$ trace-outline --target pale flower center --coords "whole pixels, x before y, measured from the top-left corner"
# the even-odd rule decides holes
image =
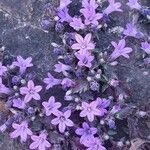
[[[34,89],[30,89],[29,93],[32,95],[36,92],[35,91]]]
[[[64,116],[61,116],[60,119],[61,121],[65,121],[66,120]]]
[[[83,49],[87,48],[85,47],[87,46],[83,43],[81,47]]]
[[[88,107],[87,110],[89,112],[93,111],[92,110],[91,107]]]

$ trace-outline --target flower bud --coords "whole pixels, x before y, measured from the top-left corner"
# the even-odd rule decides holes
[[[139,111],[138,113],[140,117],[144,117],[146,114],[147,113],[143,111]]]
[[[92,78],[91,77],[87,77],[88,82],[89,81],[92,81]]]
[[[96,79],[100,79],[101,78],[101,74],[96,74],[95,78],[96,76]]]
[[[19,93],[15,93],[15,96],[18,97],[19,95]]]
[[[78,105],[76,106],[76,110],[82,110],[82,107]]]
[[[131,144],[130,141],[129,142],[128,140],[124,143],[129,146]]]
[[[80,100],[80,98],[75,98],[75,102],[79,102]]]
[[[103,137],[106,141],[107,140],[109,139],[109,135],[105,134],[104,133]]]
[[[123,147],[123,145],[124,145],[122,141],[118,141],[120,142],[117,142],[117,146],[119,147]]]
[[[13,86],[13,89],[16,90],[19,88],[17,86]]]
[[[58,15],[57,17],[56,15],[54,18],[55,21],[58,21],[59,19]]]
[[[100,123],[102,125],[106,124],[105,123],[104,120],[101,120]]]
[[[32,116],[31,119],[31,121],[34,121],[35,120],[35,116]]]
[[[24,79],[22,79],[21,82],[22,85],[25,85],[26,84],[26,80]]]

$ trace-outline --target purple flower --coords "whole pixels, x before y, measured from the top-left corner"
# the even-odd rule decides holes
[[[98,21],[99,20],[103,17],[103,14],[101,13],[97,13],[93,11],[92,13],[91,11],[91,15],[89,17],[85,17],[85,23],[84,21],[85,25],[90,25],[90,24],[94,26],[97,26],[99,24]]]
[[[107,149],[103,146],[102,145],[102,144],[99,138],[95,138],[93,139],[87,143],[86,144],[85,146],[88,147],[87,150],[105,150]]]
[[[3,66],[1,62],[0,63],[0,76],[5,75],[3,74],[7,71],[7,67]]]
[[[97,81],[93,81],[91,82],[90,83],[90,89],[93,91],[99,91],[99,87],[100,87],[98,82]]]
[[[71,2],[70,0],[60,0],[60,4],[59,9],[63,9],[67,7]]]
[[[116,79],[111,79],[109,83],[111,86],[116,87],[119,85],[119,81]]]
[[[20,68],[20,72],[21,74],[25,72],[28,67],[32,67],[34,65],[30,62],[32,62],[32,58],[30,57],[26,58],[28,59],[24,59],[20,56],[17,56],[17,61],[13,62],[13,64],[11,64]]]
[[[32,131],[28,128],[28,123],[25,121],[24,121],[20,124],[13,123],[12,126],[15,130],[15,132],[14,130],[11,134],[10,132],[10,137],[12,138],[16,138],[20,136],[22,142],[26,142],[28,134],[29,135],[31,136],[32,135]]]
[[[126,3],[131,9],[135,9],[140,10],[141,8],[141,6],[138,2],[138,0],[130,0],[128,1],[130,2]]]
[[[74,85],[75,85],[75,81],[74,83],[71,79],[67,78],[64,78],[61,83],[61,85],[62,85],[64,89],[71,87]]]
[[[2,82],[2,78],[0,76],[0,94],[9,94],[10,92],[9,88],[6,87]]]
[[[85,51],[88,50],[92,50],[96,47],[95,46],[91,41],[92,35],[90,33],[86,35],[84,39],[81,35],[77,34],[75,34],[75,38],[77,42],[78,43],[73,44],[71,47],[72,49]]]
[[[31,80],[29,81],[28,82],[27,87],[21,87],[20,89],[20,93],[23,95],[25,95],[24,102],[25,100],[25,104],[26,103],[32,100],[32,99],[36,100],[40,100],[40,95],[37,93],[40,92],[42,89],[42,87],[38,85],[39,86],[35,86],[33,81]]]
[[[108,0],[109,4],[109,5],[104,11],[104,13],[108,15],[113,12],[115,11],[122,12],[122,9],[120,9],[121,5],[121,3],[120,2],[116,2],[115,4],[115,0]]]
[[[72,22],[70,22],[70,26],[74,28],[75,30],[79,31],[80,29],[84,29],[85,27],[83,23],[82,22],[81,18],[79,18],[73,17],[72,20]]]
[[[58,15],[60,19],[60,22],[64,23],[62,22],[68,22],[69,24],[72,20],[72,18],[68,13],[68,8],[65,8],[63,9],[59,11],[58,10]]]
[[[121,110],[121,109],[120,105],[116,104],[116,106],[115,104],[110,112],[113,114],[114,114]]]
[[[82,7],[83,7],[80,11],[83,15],[85,18],[85,25],[91,25],[89,24],[96,26],[98,25],[98,20],[102,18],[103,15],[100,13],[96,13],[96,9],[98,6],[95,1],[96,0],[89,0],[91,1],[85,0],[83,0],[82,3]]]
[[[94,56],[93,56],[88,52],[79,52],[81,53],[76,53],[76,57],[79,59],[78,66],[83,67],[83,66],[86,67],[91,68],[92,67],[92,63],[90,63],[94,60]]]
[[[97,129],[93,127],[90,127],[85,121],[82,125],[82,128],[77,128],[75,132],[76,134],[81,136],[80,141],[80,143],[84,144],[86,142],[92,140],[90,139],[94,139],[94,135],[97,133]]]
[[[85,117],[86,115],[88,119],[91,123],[94,119],[95,114],[96,116],[100,116],[101,112],[99,111],[97,107],[98,105],[97,101],[93,101],[89,104],[85,102],[82,102],[82,111],[80,113],[80,117]]]
[[[24,109],[26,105],[24,101],[22,99],[18,98],[16,99],[14,99],[13,102],[13,107],[19,108],[20,109]]]
[[[110,104],[110,100],[108,100],[104,98],[99,98],[99,96],[96,100],[98,104],[97,107],[99,109],[100,113],[99,115],[101,116],[105,116],[103,115],[107,113],[107,109],[106,109]]]
[[[147,42],[142,42],[141,44],[141,48],[148,54],[150,54],[150,44],[146,41]]]
[[[47,148],[51,147],[51,144],[46,140],[47,138],[47,134],[43,132],[38,136],[34,135],[31,136],[31,138],[33,141],[33,142],[30,146],[29,148],[32,149],[45,150]]]
[[[46,116],[51,116],[49,115],[54,114],[59,110],[57,109],[61,107],[61,103],[57,102],[55,102],[55,98],[56,97],[52,96],[50,97],[48,102],[43,102],[42,104],[44,107],[46,114]]]
[[[49,77],[44,79],[44,83],[48,84],[47,85],[46,89],[48,90],[49,88],[53,88],[52,87],[61,83],[61,80],[57,79],[56,79],[49,73],[47,74],[48,76]]]
[[[138,33],[136,28],[132,23],[128,23],[126,26],[126,29],[124,29],[123,34],[127,36],[136,37],[137,33]]]
[[[108,118],[108,122],[109,128],[114,129],[116,129],[115,122],[114,120],[110,118],[109,120]]]
[[[55,65],[55,70],[54,71],[59,73],[67,71],[71,69],[72,68],[68,65],[66,65],[60,62],[57,62],[59,63]]]
[[[111,43],[114,47],[115,49],[111,55],[112,56],[110,56],[112,60],[114,60],[121,56],[125,57],[125,58],[129,59],[129,55],[127,55],[133,51],[132,48],[128,47],[125,47],[125,43],[126,44],[124,39],[123,39],[121,40],[120,40],[118,44],[115,42],[111,42]]]
[[[60,112],[58,112],[54,114],[58,117],[54,119],[50,122],[54,125],[58,125],[59,130],[62,134],[65,130],[67,125],[68,126],[71,127],[75,124],[69,119],[67,119],[71,116],[71,112],[72,111],[68,110],[67,111],[63,113],[59,111]]]
[[[96,9],[98,7],[98,3],[97,5],[95,0],[82,0],[82,7],[87,8],[89,8],[90,11],[90,7],[92,9]]]
[[[145,58],[144,61],[145,64],[150,64],[150,58]]]

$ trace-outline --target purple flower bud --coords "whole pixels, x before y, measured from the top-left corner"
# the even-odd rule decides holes
[[[99,90],[99,86],[98,82],[94,81],[90,83],[90,89],[93,91],[98,91]]]
[[[8,127],[12,126],[11,125],[14,121],[14,117],[12,117],[8,119],[5,123],[6,126]]]
[[[135,36],[135,37],[139,39],[143,37],[143,34],[141,32],[137,32]]]
[[[5,131],[7,128],[6,124],[4,124],[0,126],[0,130],[2,133],[5,132]]]
[[[143,15],[150,15],[150,9],[143,9],[142,12]]]
[[[55,26],[55,31],[61,33],[64,29],[64,27],[62,23],[61,22],[57,22]]]
[[[67,45],[71,47],[75,42],[75,37],[74,33],[65,33],[65,40]]]
[[[14,76],[12,79],[12,83],[15,84],[17,84],[21,79],[22,78],[18,76]]]
[[[79,78],[83,76],[82,71],[79,69],[75,71],[76,78],[77,76]]]
[[[64,52],[65,51],[64,48],[59,47],[55,47],[53,50],[54,54],[58,55],[62,55]]]
[[[11,108],[13,103],[13,101],[12,100],[8,100],[5,104],[6,108]]]
[[[34,108],[33,107],[29,107],[27,110],[28,113],[30,114],[34,114],[35,112]]]
[[[41,25],[44,30],[49,30],[52,25],[52,20],[50,19],[44,19],[41,21]]]
[[[70,56],[65,56],[64,58],[65,64],[70,65],[72,64],[73,60],[74,59]]]
[[[109,128],[114,129],[116,128],[114,120],[110,119],[108,121]]]

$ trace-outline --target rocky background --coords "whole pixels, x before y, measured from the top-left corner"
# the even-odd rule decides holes
[[[52,49],[51,42],[59,42],[58,34],[52,29],[49,33],[41,28],[41,21],[45,4],[49,2],[55,6],[58,4],[58,0],[0,0],[0,59],[6,61],[10,61],[14,56],[20,55],[26,58],[27,57],[32,56],[34,64],[36,65],[36,73],[40,76],[45,76],[48,70],[53,70],[55,59],[52,55]],[[129,91],[131,97],[130,100],[136,104],[134,105],[140,105],[143,110],[150,109],[149,102],[150,104],[150,66],[141,65],[143,61],[143,57],[140,49],[139,48],[139,43],[133,41],[134,52],[129,60],[124,60],[117,66],[116,71],[120,80],[127,83]],[[116,28],[121,27],[125,27],[126,23],[132,21],[136,23],[141,32],[142,32],[148,36],[150,36],[150,20],[148,20],[143,16],[139,16],[139,14],[132,14],[127,10],[130,8],[124,8],[125,12],[120,15],[114,13],[112,17],[111,31],[114,34],[104,34],[98,33],[99,39],[97,46],[101,49],[106,49],[108,46],[108,41],[112,41],[118,38],[115,32]],[[150,140],[150,120],[138,119],[133,116],[130,118],[130,114],[126,114],[129,115],[127,122],[129,126],[130,134],[131,139],[139,138],[145,140],[149,138]],[[27,150],[26,146],[15,140],[11,140],[7,134],[0,134],[0,150]],[[150,6],[150,0],[141,0],[141,3],[146,6]],[[143,141],[138,140],[133,144],[137,145]],[[119,0],[123,3],[126,3],[126,0]],[[62,150],[69,150],[69,148],[62,148]],[[76,0],[72,1],[76,4]],[[122,7],[126,7],[123,4]]]

